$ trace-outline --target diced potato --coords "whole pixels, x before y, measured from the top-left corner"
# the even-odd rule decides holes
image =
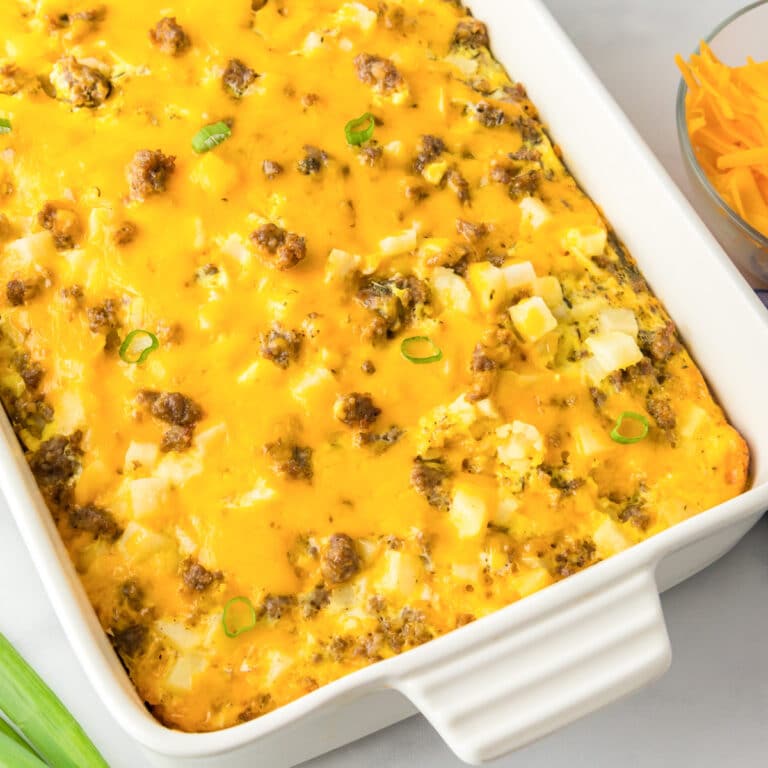
[[[127,472],[132,472],[137,466],[146,467],[153,467],[160,454],[160,451],[156,443],[139,443],[134,440],[128,447],[128,449],[125,453],[125,468]]]
[[[168,454],[158,463],[155,474],[159,478],[167,481],[172,485],[178,486],[182,485],[188,480],[202,473],[204,467],[201,453],[195,450],[180,454]]]
[[[583,227],[567,229],[562,239],[562,245],[565,250],[579,254],[588,258],[602,254],[605,250],[607,242],[607,232],[604,228],[596,226],[583,226]]]
[[[473,493],[471,487],[460,487],[455,488],[449,512],[449,517],[460,538],[470,538],[478,536],[485,528],[487,524],[488,514],[487,506],[483,498]]]
[[[238,496],[233,499],[225,505],[229,508],[247,508],[255,506],[261,502],[268,500],[275,496],[275,491],[268,484],[264,478],[259,478],[253,488]]]
[[[327,395],[329,396],[336,387],[336,383],[332,373],[327,368],[320,366],[308,369],[292,386],[291,393],[294,398],[308,407],[310,407],[313,400]]]
[[[416,248],[417,244],[417,235],[416,228],[412,228],[404,231],[397,235],[390,236],[382,239],[379,243],[379,249],[382,254],[388,256],[398,255],[410,252]]]
[[[151,477],[132,480],[129,487],[134,517],[138,519],[149,516],[161,510],[168,503],[169,484],[166,479]]]
[[[705,409],[691,403],[688,407],[682,408],[678,411],[677,426],[677,431],[681,439],[692,438],[696,432],[710,420],[710,416]]]
[[[171,669],[165,681],[169,687],[181,691],[188,691],[192,689],[193,681],[194,676],[205,670],[209,663],[202,654],[193,652],[180,655]]]
[[[517,304],[510,308],[509,312],[516,329],[527,342],[535,342],[542,338],[545,334],[555,329],[558,323],[556,319],[543,299],[537,295],[525,299]]]
[[[47,265],[53,263],[57,258],[57,253],[53,239],[49,231],[37,232],[11,242],[5,247],[4,264],[8,270],[16,270],[27,271],[35,265]]]
[[[469,265],[467,273],[467,280],[481,307],[486,311],[495,311],[501,309],[508,297],[508,289],[505,274],[501,269],[488,262],[477,262]]]
[[[237,168],[223,159],[216,152],[207,152],[197,160],[190,175],[190,180],[205,191],[218,197],[223,197],[232,189],[237,182],[239,174]]]
[[[533,229],[537,229],[551,219],[551,214],[543,202],[536,198],[528,196],[521,199],[519,205],[521,216],[521,223],[527,225]]]
[[[601,311],[599,317],[599,327],[601,333],[620,332],[636,337],[639,330],[637,321],[634,313],[631,309],[621,308],[609,308]]]
[[[533,568],[529,570],[522,570],[515,574],[515,584],[521,598],[538,591],[553,582],[553,578],[545,567],[542,566],[537,568]]]
[[[557,277],[553,276],[544,276],[536,278],[533,284],[533,291],[534,295],[541,297],[550,309],[554,309],[562,304],[563,300],[563,294],[561,285]]]
[[[423,170],[422,174],[426,181],[436,186],[440,184],[448,170],[448,163],[444,161],[437,161],[427,165]]]
[[[293,663],[293,657],[277,651],[271,651],[267,653],[268,669],[265,678],[265,685],[268,687],[272,685],[278,677],[290,667]]]
[[[528,261],[505,265],[501,269],[505,277],[507,288],[511,291],[516,291],[528,287],[533,288],[536,280],[536,274],[532,264]]]
[[[375,25],[377,21],[377,14],[369,9],[361,3],[355,2],[349,2],[341,5],[339,9],[334,15],[334,20],[336,24],[341,25],[348,24],[356,26],[365,31],[370,31]]]
[[[155,622],[155,627],[159,633],[166,637],[180,650],[185,651],[189,651],[202,645],[203,641],[203,636],[199,630],[192,629],[179,621],[159,620]]]
[[[536,426],[516,420],[510,424],[506,424],[496,429],[496,436],[499,441],[497,448],[497,455],[500,462],[515,470],[524,471],[533,466],[537,466],[542,461],[544,448],[542,437]]]
[[[362,260],[360,256],[338,249],[332,249],[328,256],[326,263],[325,276],[325,284],[346,282],[355,271],[359,269]]]
[[[618,524],[610,518],[606,518],[595,531],[593,537],[594,542],[597,547],[598,555],[602,558],[611,556],[628,548],[632,543],[625,535]]]
[[[514,498],[510,496],[502,496],[499,500],[493,519],[495,523],[501,526],[509,526],[511,523],[519,507],[519,502]]]
[[[478,581],[480,576],[480,565],[476,564],[454,563],[451,567],[452,574],[455,578],[468,583],[474,583]]]
[[[603,452],[610,449],[613,445],[609,437],[604,433],[600,432],[594,428],[585,424],[579,424],[573,428],[573,435],[579,450],[579,454],[585,456],[592,456]]]
[[[643,356],[634,338],[628,334],[614,331],[589,337],[584,344],[596,359],[603,370],[609,373],[632,366],[642,360]]]
[[[417,556],[407,551],[386,549],[383,556],[385,567],[385,571],[379,582],[379,588],[385,591],[396,593],[399,597],[409,595],[415,588],[418,583],[422,568],[421,563]]]
[[[128,559],[143,559],[163,550],[175,545],[169,537],[157,533],[131,520],[126,526],[123,534],[117,543],[117,547]]]
[[[434,296],[440,310],[454,310],[468,315],[473,309],[473,297],[463,278],[451,270],[443,267],[437,267],[432,271],[431,280]]]

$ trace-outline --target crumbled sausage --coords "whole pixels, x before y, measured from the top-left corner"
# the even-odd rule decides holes
[[[198,562],[189,558],[182,565],[182,579],[186,587],[190,590],[196,592],[204,592],[217,581],[221,579],[223,575],[220,571],[211,571],[207,569]]]
[[[509,158],[516,161],[533,162],[540,162],[541,158],[541,153],[536,149],[527,145],[524,145],[514,152],[509,153]]]
[[[441,138],[433,135],[423,135],[420,140],[416,157],[413,162],[413,168],[415,172],[421,173],[426,166],[438,158],[446,149],[445,144]]]
[[[191,41],[184,29],[179,25],[174,17],[163,17],[148,34],[151,41],[159,50],[168,55],[177,56],[181,54],[189,48]]]
[[[262,334],[260,338],[261,344],[261,353],[263,357],[271,361],[276,365],[285,369],[293,362],[297,360],[300,352],[303,335],[299,332],[285,329],[276,322],[267,334]]]
[[[432,639],[432,634],[426,625],[425,615],[421,612],[405,606],[397,617],[379,617],[379,626],[390,648],[398,654],[406,648],[422,644]]]
[[[20,393],[16,394],[5,387],[0,390],[0,395],[9,418],[16,432],[25,430],[38,439],[42,437],[44,430],[52,422],[54,413],[52,408],[45,400],[44,395],[34,394],[29,390],[25,389]],[[53,497],[59,497],[59,491],[66,492],[64,486],[51,489],[49,496],[54,502],[59,503]]]
[[[232,96],[236,98],[240,98],[245,95],[248,89],[255,81],[258,75],[254,70],[249,67],[240,59],[232,58],[228,63],[222,77],[222,84],[226,91]]]
[[[54,29],[61,29],[66,28],[76,22],[84,22],[94,28],[100,22],[106,18],[106,9],[103,5],[92,9],[79,11],[72,13],[66,13],[52,14],[48,17],[50,25]]]
[[[486,348],[479,342],[474,349],[470,367],[472,377],[470,389],[465,398],[470,402],[475,402],[485,399],[491,395],[495,388],[498,378],[499,367],[496,361],[489,357]]]
[[[250,239],[262,254],[269,257],[270,262],[279,270],[284,271],[294,267],[306,258],[306,242],[303,236],[288,232],[274,224],[268,223],[261,226],[250,235]]]
[[[456,219],[456,231],[470,243],[476,243],[484,238],[488,235],[490,230],[488,225],[484,223],[474,223],[461,219]]]
[[[380,93],[388,94],[403,86],[404,80],[391,60],[366,53],[361,53],[355,57],[354,62],[358,77],[362,82],[373,87]]]
[[[123,531],[109,510],[92,503],[81,506],[76,506],[69,510],[68,519],[70,527],[76,530],[88,532],[97,539],[106,539],[114,541],[122,535]]]
[[[82,433],[78,431],[69,436],[57,435],[41,443],[37,450],[29,456],[29,464],[32,472],[39,485],[44,489],[54,489],[68,483],[74,478],[80,467]]]
[[[262,166],[262,170],[267,179],[271,180],[283,173],[284,169],[280,163],[270,160],[264,160]]]
[[[190,426],[185,426],[173,425],[162,434],[160,445],[160,452],[172,452],[170,451],[182,452],[187,450],[191,447],[194,435],[194,427]]]
[[[44,374],[44,370],[40,363],[33,361],[28,353],[14,353],[12,360],[13,365],[21,377],[29,391],[33,391],[38,388],[42,380]]]
[[[621,509],[617,516],[620,522],[629,522],[633,525],[641,530],[647,530],[651,520],[649,513],[644,508],[642,504],[634,503],[630,503]]]
[[[590,396],[592,400],[595,407],[599,409],[604,405],[607,400],[607,395],[603,391],[593,385],[589,390]]]
[[[375,423],[382,410],[374,404],[371,395],[367,393],[363,394],[355,392],[337,398],[334,408],[334,416],[348,426],[360,429],[366,429]]]
[[[132,624],[120,630],[112,630],[112,641],[116,649],[122,656],[126,656],[130,658],[134,657],[143,651],[146,646],[148,638],[148,628],[143,624]]]
[[[355,445],[359,447],[369,447],[376,453],[383,453],[399,441],[401,437],[405,434],[404,430],[396,426],[392,426],[384,432],[376,433],[375,432],[363,431],[357,433],[354,438]]]
[[[312,145],[305,145],[303,148],[305,153],[304,157],[297,163],[297,170],[304,175],[311,175],[320,172],[327,162],[328,158],[327,153],[319,148]]]
[[[268,594],[265,598],[261,608],[268,618],[276,620],[280,618],[293,607],[297,605],[297,599],[295,595],[276,595]]]
[[[413,200],[417,204],[428,198],[431,194],[431,190],[428,186],[421,184],[409,184],[405,186],[405,195],[409,200]]]
[[[259,11],[267,5],[268,0],[251,0],[251,10],[255,12]]]
[[[47,202],[37,214],[37,221],[42,228],[51,232],[56,248],[60,250],[72,249],[82,233],[80,222],[76,213],[69,208],[59,203]]]
[[[673,322],[669,321],[660,329],[652,331],[640,331],[639,336],[640,347],[642,351],[648,355],[656,362],[663,362],[680,349],[680,344],[677,338],[675,326]]]
[[[468,182],[462,174],[457,169],[453,169],[448,172],[446,183],[448,187],[455,193],[459,201],[463,204],[467,204],[471,200],[470,186]]]
[[[459,628],[475,621],[476,617],[472,614],[468,613],[460,613],[456,615],[455,624],[456,628]]]
[[[472,48],[489,47],[490,45],[487,28],[485,24],[473,18],[469,17],[462,20],[458,23],[453,36],[453,44],[466,46]]]
[[[128,606],[132,610],[137,612],[143,610],[145,597],[144,591],[140,585],[133,579],[129,579],[121,584],[119,590],[119,596]]]
[[[385,28],[389,30],[401,30],[405,21],[405,9],[400,5],[391,6],[385,2],[380,2],[378,10],[379,18],[383,20]]]
[[[674,410],[669,399],[660,395],[649,394],[646,400],[646,407],[649,413],[654,419],[659,427],[664,430],[671,430],[675,428],[676,424],[676,418]]]
[[[374,363],[370,360],[367,359],[362,362],[361,367],[361,371],[367,375],[371,375],[376,372],[376,368]]]
[[[526,171],[522,171],[514,176],[510,183],[508,191],[511,198],[514,199],[535,194],[539,187],[541,182],[541,172],[536,169],[531,169]]]
[[[9,62],[0,65],[0,94],[7,95],[14,95],[21,89],[26,78],[24,74],[15,63]]]
[[[187,396],[177,392],[162,392],[154,396],[151,400],[150,412],[155,417],[167,423],[179,426],[193,426],[203,418],[203,410],[196,402]]]
[[[548,566],[550,571],[554,576],[567,577],[588,566],[595,560],[596,552],[595,544],[589,539],[583,539],[576,542],[555,547],[554,556]]]
[[[120,345],[119,333],[120,323],[117,313],[117,305],[114,299],[107,299],[101,304],[93,307],[89,307],[86,312],[90,330],[95,333],[103,333],[105,336],[105,350],[112,351]]]
[[[333,584],[339,584],[347,581],[355,575],[360,569],[360,559],[357,553],[353,539],[345,533],[336,533],[331,536],[321,558],[321,571],[326,582]]]
[[[383,280],[371,279],[367,280],[357,294],[356,299],[360,304],[371,312],[372,318],[363,329],[363,336],[375,343],[394,337],[413,317],[418,307],[430,303],[430,293],[427,285],[413,276],[398,275],[393,278]]]
[[[519,172],[519,165],[508,160],[504,159],[496,159],[492,161],[489,175],[491,180],[494,182],[509,185]]]
[[[442,459],[433,459],[427,460],[420,457],[416,457],[410,476],[411,486],[419,493],[425,497],[428,503],[432,506],[445,509],[449,506],[450,501],[443,484],[451,476],[451,472]]]
[[[6,296],[9,303],[13,306],[21,306],[38,295],[40,288],[39,282],[35,281],[25,281],[18,279],[12,279],[7,283],[6,290]]]
[[[134,240],[138,233],[138,227],[132,222],[126,221],[118,226],[113,235],[112,239],[116,246],[124,246],[130,244]]]
[[[71,56],[65,56],[55,63],[50,76],[50,81],[54,88],[56,98],[70,104],[74,107],[96,108],[105,102],[111,93],[112,87],[110,80],[99,70],[81,63]]]
[[[312,448],[298,445],[287,440],[280,439],[264,446],[264,450],[271,461],[272,469],[278,474],[289,478],[310,481],[313,475],[312,458]]]
[[[368,166],[373,167],[383,158],[383,147],[374,142],[367,142],[366,145],[360,148],[359,156]]]
[[[302,611],[303,618],[312,618],[324,607],[330,603],[330,593],[323,585],[319,585],[311,591],[301,596],[300,600]]]
[[[165,156],[161,151],[141,150],[136,152],[126,172],[127,177],[130,187],[131,197],[139,201],[144,200],[147,196],[164,192],[168,182],[175,169],[175,156]]]
[[[487,102],[480,102],[475,108],[477,118],[481,125],[488,128],[496,128],[504,125],[507,120],[506,115],[502,109],[498,108]]]

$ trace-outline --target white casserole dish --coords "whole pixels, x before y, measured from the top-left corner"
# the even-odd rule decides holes
[[[732,420],[748,441],[752,454],[752,489],[738,498],[691,519],[631,549],[483,619],[407,653],[356,672],[263,717],[229,730],[208,734],[184,734],[163,728],[146,711],[99,625],[43,503],[8,421],[1,418],[0,465],[3,469],[2,488],[65,631],[89,679],[114,717],[144,748],[153,765],[183,768],[286,768],[421,710],[460,758],[475,763],[491,760],[634,690],[664,672],[670,661],[670,646],[657,594],[709,564],[733,546],[768,508],[768,407],[764,379],[768,349],[768,314],[562,32],[538,0],[468,0],[467,5],[489,25],[495,53],[511,74],[525,84],[577,179],[602,208],[677,323],[686,342]]]

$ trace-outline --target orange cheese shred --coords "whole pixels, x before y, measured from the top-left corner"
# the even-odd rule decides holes
[[[687,62],[678,54],[675,59],[688,88],[686,99],[686,116],[688,132],[695,155],[712,185],[728,206],[764,235],[768,236],[768,112],[768,62],[755,62],[750,56],[744,66],[730,67],[720,60],[706,43],[702,42],[699,54],[693,54]]]

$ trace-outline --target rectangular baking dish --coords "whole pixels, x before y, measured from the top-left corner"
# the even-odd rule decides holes
[[[494,759],[636,689],[663,673],[670,662],[670,648],[658,593],[700,570],[733,546],[768,508],[768,400],[765,396],[768,314],[539,0],[470,0],[466,5],[490,27],[494,53],[516,79],[524,83],[577,179],[598,204],[636,258],[656,294],[666,305],[732,422],[748,440],[752,455],[752,487],[748,492],[496,613],[409,652],[358,671],[254,721],[214,734],[186,734],[165,729],[146,711],[98,623],[46,509],[7,419],[0,418],[0,463],[4,493],[69,640],[93,686],[120,725],[143,746],[152,765],[180,768],[286,768],[421,711],[460,758],[475,765]]]

